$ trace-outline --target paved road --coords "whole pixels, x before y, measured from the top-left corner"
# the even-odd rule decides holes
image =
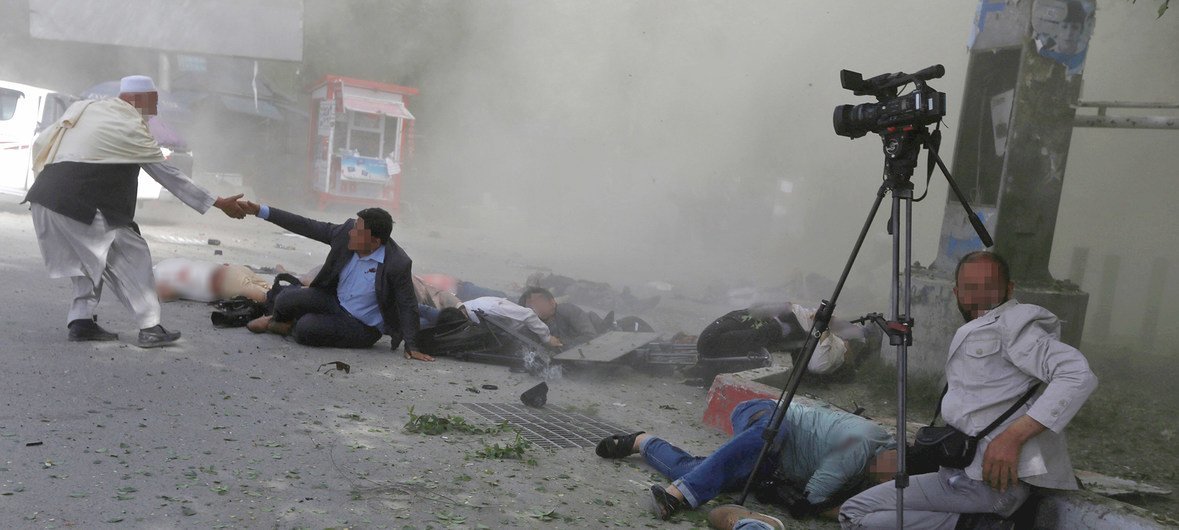
[[[0,417],[0,528],[120,527],[197,528],[438,528],[703,526],[701,513],[672,524],[658,522],[645,512],[646,488],[654,479],[651,470],[635,459],[621,463],[602,462],[588,449],[528,450],[524,461],[482,459],[473,454],[489,443],[511,443],[511,434],[426,436],[403,431],[411,405],[417,413],[456,414],[477,419],[462,403],[516,403],[519,393],[540,381],[501,367],[442,359],[435,363],[410,362],[389,349],[388,338],[368,350],[316,350],[277,338],[211,328],[204,304],[181,302],[164,305],[164,324],[185,332],[178,347],[145,351],[130,345],[135,332],[129,313],[111,296],[100,305],[100,323],[121,335],[121,343],[67,343],[64,324],[69,282],[46,277],[28,213],[8,202],[0,210],[0,287],[4,291]],[[722,441],[723,436],[699,426],[706,391],[668,379],[617,370],[605,373],[574,373],[550,382],[549,406],[587,412],[618,425],[658,432],[703,453]],[[279,262],[301,271],[323,259],[321,245],[277,232],[273,226],[257,220],[231,221],[214,212],[202,217],[178,207],[140,216],[155,258],[177,255],[263,265]],[[503,288],[527,272],[518,260],[491,259],[475,246],[458,245],[398,225],[395,235],[405,241],[417,263],[450,263],[433,269],[464,274],[480,262],[493,263]],[[322,363],[339,360],[351,364],[351,374],[320,368]],[[495,384],[499,390],[468,391],[484,384]],[[203,244],[209,237],[221,240],[220,247]]]

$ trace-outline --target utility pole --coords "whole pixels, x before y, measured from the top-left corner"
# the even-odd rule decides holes
[[[952,167],[954,176],[995,240],[994,249],[1009,261],[1018,300],[1044,306],[1062,319],[1062,340],[1074,345],[1080,342],[1089,296],[1074,284],[1053,280],[1048,267],[1081,82],[1085,54],[1094,23],[1095,6],[1092,0],[1042,0],[1012,3],[1001,0],[980,0],[970,52]],[[962,322],[952,291],[954,267],[962,256],[983,247],[952,195],[946,205],[938,253],[933,265],[914,274],[914,348],[910,350],[909,365],[922,372],[942,372],[949,342]]]
[[[1109,108],[1178,109],[1179,104],[1079,101],[1085,57],[1095,21],[1096,6],[1093,0],[1035,0],[1031,2],[980,0],[972,39],[952,167],[954,176],[995,240],[994,250],[1009,260],[1017,300],[1046,307],[1062,320],[1062,341],[1074,345],[1080,344],[1090,295],[1070,281],[1053,279],[1048,269],[1073,127],[1152,129],[1179,130],[1179,119],[1172,117],[1136,117],[1109,115]],[[942,373],[949,343],[962,321],[952,291],[956,264],[963,255],[984,248],[952,195],[945,208],[937,258],[929,268],[914,269],[914,347],[909,350],[909,366],[924,373]]]

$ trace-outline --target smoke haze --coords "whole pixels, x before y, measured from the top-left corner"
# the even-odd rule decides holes
[[[845,68],[871,75],[945,64],[947,76],[930,84],[948,95],[947,139],[956,135],[975,2],[902,1],[876,5],[849,1],[798,2],[618,1],[572,2],[412,2],[307,0],[304,4],[304,63],[264,63],[280,91],[305,100],[304,87],[328,73],[414,86],[422,92],[408,103],[417,118],[414,156],[404,184],[405,226],[497,241],[504,254],[559,272],[632,286],[660,280],[687,289],[777,286],[808,272],[836,279],[878,187],[882,158],[876,136],[850,141],[831,132],[833,106],[871,101],[840,89],[838,71]],[[1068,277],[1074,247],[1090,247],[1089,270],[1078,282],[1091,293],[1097,289],[1102,256],[1113,253],[1126,256],[1119,285],[1115,326],[1133,331],[1142,317],[1137,305],[1151,288],[1142,281],[1154,256],[1175,262],[1179,240],[1170,216],[1179,193],[1172,184],[1179,155],[1176,132],[1079,129],[1073,135],[1051,269],[1056,278]],[[1179,17],[1169,12],[1157,21],[1152,2],[1100,1],[1081,99],[1179,102]],[[69,44],[28,39],[26,1],[5,0],[4,10],[18,14],[1,23],[8,56],[0,64],[0,78],[73,90],[156,66],[153,54],[98,46],[81,55]],[[848,288],[853,304],[879,310],[886,294],[889,241],[883,212],[877,219]],[[935,176],[927,201],[916,205],[914,259],[927,264],[935,257],[947,186]],[[1164,315],[1179,316],[1177,272],[1167,281]],[[290,175],[264,175],[261,182],[292,181]],[[953,159],[953,142],[945,142],[942,158]],[[305,160],[295,140],[288,156]]]

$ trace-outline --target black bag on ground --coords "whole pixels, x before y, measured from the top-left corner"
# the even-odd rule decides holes
[[[276,276],[271,288],[267,293],[264,306],[266,315],[273,314],[276,298],[284,289],[303,287],[303,284],[298,278],[291,274],[287,273],[281,273]]]
[[[970,465],[975,457],[979,440],[983,438],[1006,420],[1020,407],[1026,403],[1039,388],[1041,383],[1037,382],[1011,407],[975,436],[970,436],[951,426],[934,426],[933,424],[940,415],[941,402],[948,391],[948,384],[939,398],[934,417],[929,426],[922,427],[917,431],[913,445],[907,448],[906,457],[910,475],[936,471],[938,466],[961,469]]]
[[[439,314],[437,324],[433,327],[420,330],[416,338],[416,342],[420,351],[429,355],[442,356],[468,352],[489,351],[497,347],[498,343],[493,333],[484,327],[471,322],[458,308],[445,308]]]
[[[862,482],[845,486],[833,494],[825,501],[819,504],[811,504],[808,499],[809,495],[805,489],[805,484],[799,484],[789,479],[784,478],[780,473],[781,469],[776,469],[771,475],[769,479],[759,481],[752,491],[758,502],[774,505],[783,509],[793,518],[799,520],[817,516],[823,512],[838,506],[855,495],[866,489],[868,485]]]
[[[239,296],[229,300],[218,301],[214,305],[217,309],[211,313],[211,321],[214,327],[223,328],[244,327],[249,321],[262,316],[265,312],[264,304],[251,300],[243,296]]]

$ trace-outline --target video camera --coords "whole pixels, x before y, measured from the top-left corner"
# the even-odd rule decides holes
[[[856,105],[840,105],[834,108],[833,123],[836,134],[850,138],[859,138],[870,132],[881,134],[911,126],[923,126],[939,122],[946,113],[946,95],[926,85],[925,80],[940,78],[945,71],[942,65],[935,65],[911,74],[901,72],[876,76],[866,80],[860,73],[842,69],[840,74],[842,87],[851,91],[856,95],[870,95],[876,97],[879,102]],[[898,88],[912,82],[915,87],[912,92],[898,97]]]

